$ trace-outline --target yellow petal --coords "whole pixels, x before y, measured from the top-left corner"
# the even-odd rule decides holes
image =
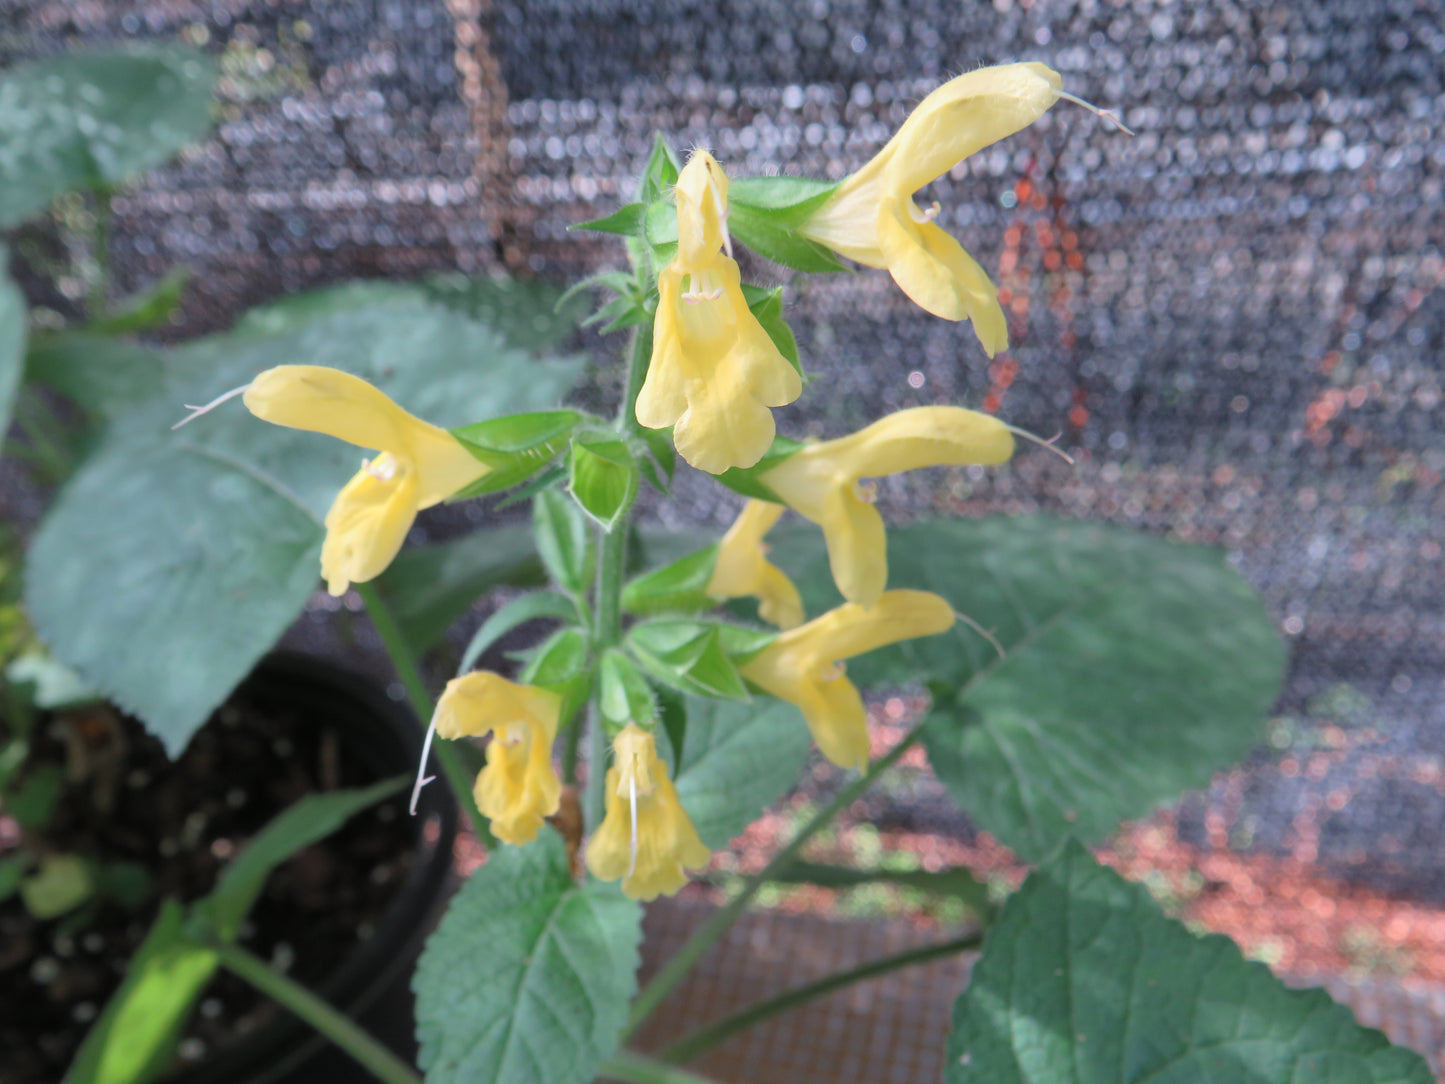
[[[533,840],[547,817],[556,813],[560,805],[561,785],[551,759],[552,733],[531,720],[498,728],[487,748],[487,762],[477,779],[474,794],[479,810],[489,819],[492,832],[501,841],[514,845],[525,845]]]
[[[635,415],[639,424],[648,428],[660,429],[672,426],[688,407],[687,380],[679,322],[683,273],[671,265],[659,274],[659,306],[655,316],[653,347],[646,376],[635,405]]]
[[[833,577],[840,594],[850,602],[867,607],[878,601],[887,583],[887,551],[885,526],[881,516],[873,506],[859,497],[854,486],[842,486],[831,489],[824,503],[823,516],[820,520]]]
[[[397,452],[409,449],[412,426],[425,426],[378,389],[361,378],[336,369],[306,365],[282,365],[258,374],[244,394],[243,401],[254,415],[274,424],[323,433],[364,448]]]
[[[1034,62],[985,67],[956,77],[927,95],[907,118],[884,151],[894,190],[911,194],[938,177],[970,155],[1032,124],[1057,101],[1062,87],[1061,76],[1044,65]]]
[[[879,208],[877,231],[881,252],[892,277],[909,298],[936,317],[957,321],[971,319],[980,342],[990,357],[1008,346],[1007,323],[991,279],[956,240],[932,222],[916,222],[910,213],[916,209],[911,199],[886,199]]]
[[[724,245],[728,181],[724,171],[707,151],[695,150],[682,170],[675,188],[679,239],[678,264],[686,269],[705,263]]]
[[[761,500],[749,500],[719,544],[714,568],[706,592],[716,600],[751,596],[759,598],[759,616],[780,628],[791,628],[802,622],[804,614],[801,598],[796,587],[781,570],[766,559],[766,546],[761,541],[785,510],[783,505]]]
[[[800,593],[794,583],[777,566],[763,560],[760,581],[755,593],[759,600],[759,618],[785,630],[795,627],[804,622],[805,612]]]
[[[797,454],[832,457],[841,477],[854,479],[883,476],[940,465],[995,465],[1009,459],[1014,449],[1014,438],[1004,423],[992,415],[955,406],[943,405],[912,408],[890,414],[847,437],[806,447]]]
[[[549,731],[548,741],[555,736],[561,710],[561,698],[551,691],[530,685],[514,683],[490,671],[475,671],[450,680],[438,701],[433,721],[439,737],[454,739],[466,736],[481,736],[496,728],[520,720],[527,720]]]
[[[858,689],[848,680],[840,665],[835,676],[811,683],[804,690],[798,705],[802,712],[819,749],[829,761],[842,768],[861,770],[867,767],[870,751],[866,709]]]
[[[839,661],[854,657],[893,643],[943,632],[952,627],[955,619],[953,607],[939,595],[930,592],[911,590],[892,590],[884,593],[872,608],[845,603],[798,630],[783,635],[797,635],[807,628],[809,649],[829,660]]]
[[[326,534],[321,555],[321,573],[331,595],[338,597],[344,594],[351,582],[367,582],[383,572],[399,551],[417,513],[417,479],[409,464],[382,453],[356,474],[337,495],[325,519]]]

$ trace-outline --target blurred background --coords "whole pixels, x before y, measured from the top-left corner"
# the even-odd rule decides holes
[[[788,434],[836,436],[900,407],[958,401],[1060,441],[1078,464],[1025,450],[1006,469],[940,471],[884,481],[878,499],[889,517],[1046,511],[1137,526],[1184,541],[1220,545],[1265,598],[1293,652],[1289,678],[1263,742],[1246,764],[1114,841],[1108,855],[1189,922],[1231,934],[1252,955],[1304,980],[1344,974],[1426,993],[1445,980],[1445,687],[1445,214],[1445,7],[1437,0],[1170,3],[1151,0],[890,0],[364,0],[0,0],[0,64],[130,40],[183,40],[220,58],[219,125],[211,139],[116,198],[113,254],[118,294],[141,288],[178,262],[195,269],[173,340],[224,327],[249,305],[330,281],[454,269],[571,282],[625,259],[615,239],[566,231],[629,200],[656,130],[682,148],[707,145],[733,177],[777,172],[839,179],[874,153],[922,95],[949,76],[984,64],[1037,59],[1060,71],[1069,92],[1118,111],[1136,136],[1064,101],[1031,128],[961,164],[921,195],[942,205],[939,221],[993,274],[1011,317],[1013,349],[990,363],[968,328],[917,311],[883,272],[804,278],[755,260],[744,273],[762,283],[790,282],[787,313],[816,384],[778,419]],[[969,859],[1007,884],[1020,873],[1007,853],[974,831],[918,766],[860,807],[833,847],[908,853],[924,864]],[[684,472],[674,502],[652,512],[669,529],[725,526],[739,499],[696,473]],[[796,890],[772,901],[786,908],[938,919],[905,896]],[[821,766],[786,807],[748,834],[720,868],[743,868],[832,777]],[[6,477],[0,514],[24,521],[37,507],[22,478]],[[67,312],[81,298],[34,281],[31,302]],[[901,693],[877,701],[881,734],[912,710]],[[604,366],[621,342],[579,334],[577,344]],[[585,395],[615,401],[615,372],[598,369]],[[447,534],[471,520],[443,510],[418,530]]]

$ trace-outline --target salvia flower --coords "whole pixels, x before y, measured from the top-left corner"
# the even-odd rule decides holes
[[[366,582],[383,572],[397,554],[419,510],[433,506],[487,473],[488,468],[472,456],[448,431],[414,417],[365,380],[343,371],[318,366],[284,365],[263,372],[244,390],[244,404],[258,417],[278,425],[323,433],[364,448],[379,450],[340,491],[324,520],[327,533],[321,556],[321,572],[333,597],[343,595],[351,582]]]
[[[1009,428],[995,417],[956,406],[925,406],[893,413],[847,437],[805,445],[778,465],[760,475],[760,480],[786,504],[822,528],[834,581],[844,598],[867,608],[877,602],[887,583],[886,535],[883,520],[870,501],[871,491],[859,484],[861,480],[930,466],[1001,463],[1011,456],[1015,444]]]
[[[716,474],[732,467],[753,466],[768,449],[776,432],[770,408],[791,403],[801,392],[801,379],[748,308],[726,229],[727,178],[709,153],[696,150],[683,169],[676,186],[679,247],[676,258],[658,274],[659,302],[654,324],[654,340],[649,369],[635,406],[638,423],[649,428],[673,427],[676,450],[694,467]]]
[[[899,641],[943,632],[954,624],[953,606],[939,596],[928,592],[897,590],[884,593],[871,609],[847,603],[799,627],[782,632],[773,643],[739,669],[745,678],[774,696],[794,703],[802,711],[821,753],[840,767],[861,769],[868,763],[869,745],[866,710],[860,693],[847,677],[842,661]]]
[[[888,270],[904,293],[928,312],[951,321],[970,319],[988,356],[1008,348],[1007,324],[994,286],[986,273],[955,239],[933,222],[939,205],[923,212],[914,201],[914,194],[968,156],[1034,122],[1059,99],[1062,83],[1058,74],[1040,63],[1020,63],[983,68],[957,77],[926,96],[882,150],[862,168],[848,178],[798,232],[864,265]]]
[[[613,740],[615,763],[607,772],[605,783],[606,808],[604,820],[594,833],[586,848],[586,862],[593,875],[605,881],[621,879],[623,892],[632,899],[645,900],[676,893],[688,880],[686,870],[704,868],[710,857],[667,774],[666,765],[658,755],[652,733],[630,723]]]
[[[558,727],[561,700],[555,693],[538,687],[513,683],[492,672],[473,672],[449,681],[437,705],[433,722],[437,736],[449,739],[492,734],[486,753],[486,764],[476,780],[474,794],[479,810],[490,819],[492,831],[501,841],[519,846],[534,840],[545,818],[558,812],[562,786],[552,762],[552,746]]]
[[[783,629],[795,627],[805,619],[803,605],[797,588],[781,569],[766,559],[767,548],[762,539],[785,511],[782,505],[750,499],[719,544],[716,563],[706,593],[718,600],[748,596],[759,598],[759,617]]]

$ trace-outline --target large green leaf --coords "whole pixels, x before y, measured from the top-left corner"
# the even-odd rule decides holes
[[[946,1074],[949,1084],[1429,1084],[1435,1079],[1420,1055],[1390,1045],[1381,1033],[1357,1026],[1349,1011],[1318,990],[1289,990],[1262,964],[1245,961],[1235,943],[1221,936],[1197,937],[1161,913],[1146,891],[1096,863],[1080,845],[1073,843],[1039,869],[1007,904],[955,1009]]]
[[[722,848],[797,783],[811,746],[811,738],[800,713],[790,704],[760,698],[752,704],[688,698],[685,735],[678,756],[676,785],[680,799],[705,844],[714,849]]]
[[[71,190],[113,188],[167,161],[179,150],[204,135],[211,125],[210,106],[216,67],[201,53],[173,46],[150,46],[126,51],[63,56],[37,61],[14,68],[0,82],[0,226],[12,225],[45,208],[54,197]]]
[[[36,338],[30,345],[25,360],[26,378],[51,388],[97,416],[111,417],[129,410],[157,394],[163,383],[164,364],[160,355],[149,348],[117,338],[80,331],[68,331]]]
[[[27,569],[27,600],[33,620],[56,654],[101,691],[144,719],[174,753],[292,621],[316,584],[323,518],[337,491],[356,470],[363,451],[323,435],[266,425],[232,402],[172,433],[183,403],[203,403],[280,362],[302,362],[346,369],[369,379],[411,411],[441,425],[556,404],[576,375],[577,365],[507,348],[490,329],[431,303],[410,302],[334,311],[300,323],[283,322],[284,333],[215,336],[170,353],[164,390],[144,407],[114,421],[104,441],[61,493],[33,542]]]
[[[1035,517],[922,523],[890,532],[891,586],[935,590],[994,635],[1007,654],[1001,660],[986,639],[961,622],[948,634],[916,640],[849,662],[849,674],[862,685],[926,679],[944,686],[925,734],[931,764],[964,810],[1027,860],[1038,859],[1069,834],[1092,841],[1113,831],[1121,819],[1143,816],[1237,760],[1258,740],[1262,722],[1281,685],[1284,647],[1257,596],[1216,551],[1178,545],[1125,529]],[[787,540],[795,560],[797,541]]]
[[[20,289],[9,276],[9,249],[0,243],[0,440],[9,428],[15,395],[23,372],[28,330],[28,307]]]
[[[548,828],[525,848],[502,847],[460,890],[426,948],[413,979],[420,1056],[429,1084],[579,1084],[593,1079],[601,1062],[615,1050],[635,986],[641,909],[614,885],[589,880],[580,886],[573,880],[563,842]]]

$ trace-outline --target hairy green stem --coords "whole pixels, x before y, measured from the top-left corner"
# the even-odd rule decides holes
[[[217,942],[209,946],[216,952],[222,966],[286,1008],[344,1051],[384,1084],[423,1084],[422,1076],[338,1010],[303,986],[272,968],[256,956],[234,944]]]
[[[434,705],[411,649],[390,611],[372,583],[355,584],[355,586],[407,693],[411,706],[424,726],[428,724],[434,711]],[[473,794],[471,778],[456,750],[446,740],[433,744],[432,751],[436,756],[447,782],[479,840],[487,841],[492,838],[486,821],[477,808]]]
[[[836,814],[865,792],[879,776],[893,766],[921,737],[924,723],[920,722],[911,730],[886,754],[871,764],[867,771],[841,790],[805,824],[788,844],[776,854],[763,870],[746,878],[738,895],[711,915],[667,963],[658,972],[638,996],[632,1007],[624,1039],[633,1034],[691,968],[739,916],[773,875],[793,862],[811,838],[830,823]]]
[[[913,965],[975,949],[982,943],[983,933],[975,932],[949,941],[917,947],[872,961],[853,969],[832,974],[811,983],[796,987],[770,999],[753,1004],[666,1048],[658,1055],[663,1061],[684,1063],[734,1035],[768,1018],[785,1013],[806,1002],[859,982]]]
[[[626,1084],[715,1084],[711,1080],[688,1071],[643,1056],[630,1051],[619,1051],[614,1057],[603,1063],[599,1070],[599,1078],[624,1082]]]

